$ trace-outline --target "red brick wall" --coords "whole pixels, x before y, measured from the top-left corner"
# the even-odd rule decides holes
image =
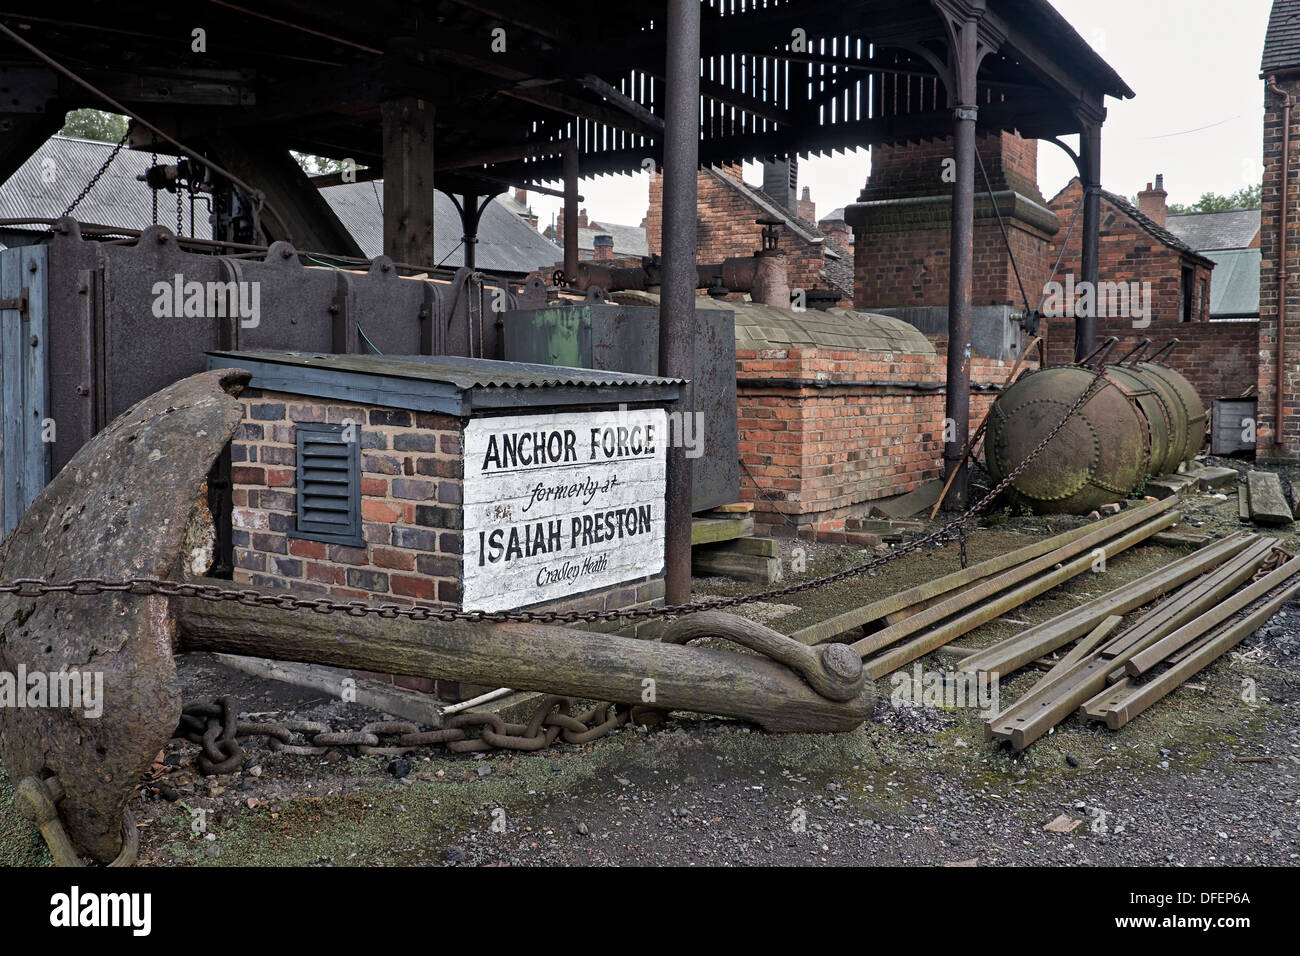
[[[250,388],[243,393],[248,413],[232,445],[233,515],[236,581],[355,599],[377,598],[396,602],[459,605],[461,568],[461,496],[460,421],[446,416],[328,402]],[[351,547],[294,537],[290,533],[296,524],[296,422],[358,422],[361,445],[361,509],[365,546]]]
[[[1266,90],[1263,141],[1263,181],[1260,243],[1261,259],[1258,386],[1259,412],[1257,428],[1258,452],[1262,456],[1294,459],[1300,456],[1300,374],[1300,276],[1300,212],[1300,109],[1292,108],[1290,136],[1290,176],[1288,194],[1282,197],[1283,98]],[[1286,324],[1285,329],[1286,357],[1282,387],[1285,406],[1280,445],[1277,441],[1276,407],[1278,383],[1277,336],[1279,309],[1279,289],[1278,276],[1283,205],[1287,208],[1288,232]],[[1300,98],[1300,78],[1279,79],[1278,85],[1286,92]]]
[[[845,521],[866,502],[906,492],[941,475],[945,398],[943,389],[922,390],[904,387],[902,383],[942,384],[945,378],[944,339],[938,338],[936,355],[822,350],[742,350],[737,352],[739,443],[742,500],[754,502],[756,527],[763,533],[791,536],[797,526],[801,533],[843,531]],[[976,357],[972,362],[972,382],[1002,384],[1010,370],[1010,363]],[[997,392],[973,390],[971,400],[972,426],[981,419]],[[818,380],[819,388],[762,384],[762,380]],[[886,386],[870,384],[884,379],[901,384]]]
[[[855,229],[855,304],[862,309],[916,306],[946,307],[949,301],[950,207],[944,202],[916,207],[900,207],[887,224]],[[944,181],[945,162],[954,155],[950,138],[892,147],[873,147],[871,176],[860,198],[867,202],[951,195],[952,184]],[[977,174],[976,217],[973,232],[973,305],[1025,305],[999,226],[988,203],[982,175]],[[1011,189],[1040,206],[1046,206],[1037,186],[1037,140],[1025,140],[1012,132],[978,137],[977,148],[995,192]],[[1009,240],[1031,307],[1038,305],[1035,290],[1041,288],[1050,270],[1048,251],[1050,232],[1003,212]]]
[[[1135,329],[1131,317],[1097,317],[1098,340],[1113,335],[1120,340],[1112,355],[1118,357],[1146,338],[1153,340],[1152,352],[1176,336],[1181,342],[1165,361],[1187,377],[1205,401],[1237,395],[1257,380],[1258,328],[1255,323],[1212,323],[1208,321],[1211,266],[1161,243],[1119,208],[1102,197],[1099,250],[1099,281],[1151,283],[1151,324]],[[1074,319],[1065,316],[1046,319],[1049,364],[1064,364],[1073,360]],[[1080,201],[1083,189],[1076,178],[1050,204],[1063,223],[1068,223]],[[1080,226],[1075,227],[1056,279],[1062,283],[1069,272],[1077,276],[1082,253]],[[1182,269],[1185,263],[1193,268],[1196,293],[1192,322],[1182,322]],[[1060,252],[1064,229],[1051,248],[1053,261]]]
[[[945,162],[954,156],[951,137],[896,146],[879,145],[872,148],[870,179],[861,196],[862,201],[935,195],[952,189],[942,178]],[[1014,133],[1004,132],[977,136],[976,147],[994,190],[1012,189],[1039,203],[1044,204],[1037,181],[1038,140],[1025,139]],[[984,191],[983,177],[976,171],[976,192]]]
[[[854,242],[855,305],[861,309],[920,306],[949,306],[948,280],[951,230],[945,226],[910,230],[905,232],[858,231]],[[977,306],[1006,305],[1023,308],[1024,301],[1000,231],[993,219],[978,220],[973,230],[973,263],[972,304]],[[1008,236],[1031,307],[1037,306],[1036,290],[1041,290],[1050,272],[1047,235],[1012,220],[1007,222]]]
[[[376,599],[389,604],[461,605],[462,501],[461,420],[448,416],[337,402],[247,388],[242,397],[246,413],[232,444],[234,578],[237,582],[352,599]],[[361,445],[361,509],[364,546],[355,547],[294,537],[290,532],[296,527],[296,423],[301,422],[345,422],[358,422]],[[662,602],[663,576],[653,575],[539,607],[559,609],[604,610]],[[592,628],[651,636],[659,622],[642,622],[636,626],[617,622]]]

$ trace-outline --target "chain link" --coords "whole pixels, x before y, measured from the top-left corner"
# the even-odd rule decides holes
[[[181,582],[145,577],[111,581],[95,578],[79,578],[56,583],[39,578],[20,578],[0,583],[0,594],[8,593],[24,599],[53,594],[86,595],[116,593],[198,599],[216,603],[227,602],[286,610],[309,610],[323,614],[342,613],[358,617],[370,615],[391,619],[404,618],[416,621],[569,624],[676,617],[703,611],[725,609],[778,599],[827,587],[862,575],[923,548],[944,544],[962,535],[966,524],[1000,495],[1048,445],[1105,380],[1106,365],[1099,365],[1095,376],[1063,417],[1026,457],[977,502],[943,527],[860,564],[822,577],[753,594],[716,598],[692,603],[623,609],[576,611],[466,611],[449,608],[370,603],[358,600],[343,602],[322,598],[297,597],[290,593],[271,594],[250,588],[237,588],[197,582]]]
[[[401,757],[422,747],[443,746],[452,753],[481,752],[496,749],[530,752],[547,749],[560,739],[567,743],[580,744],[594,741],[630,723],[647,727],[660,725],[666,716],[664,711],[648,707],[600,703],[578,716],[570,713],[573,703],[569,697],[545,695],[527,723],[508,722],[492,711],[469,711],[448,718],[439,730],[422,730],[415,724],[398,720],[368,723],[356,731],[333,731],[324,724],[310,721],[239,722],[237,703],[228,695],[209,703],[186,704],[174,737],[200,745],[198,767],[203,776],[230,773],[243,766],[247,755],[238,738],[265,736],[271,751],[304,755],[322,755],[332,747],[355,746],[362,754]],[[398,738],[389,745],[380,740],[384,735]],[[470,728],[480,728],[477,738],[466,733]],[[295,743],[295,734],[302,735],[307,743]]]
[[[60,218],[67,217],[75,210],[91,191],[127,143],[129,136],[129,132],[124,134],[122,138],[115,146],[101,166],[92,176],[77,196],[65,210]]]

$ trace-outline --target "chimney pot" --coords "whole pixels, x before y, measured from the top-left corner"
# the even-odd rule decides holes
[[[1149,182],[1146,189],[1138,194],[1138,210],[1161,227],[1166,227],[1168,214],[1167,199],[1167,194],[1163,187],[1163,174],[1158,174],[1155,179],[1153,187]]]

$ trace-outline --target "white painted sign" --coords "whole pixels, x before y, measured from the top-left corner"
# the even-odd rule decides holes
[[[464,504],[463,607],[468,610],[499,611],[557,600],[661,572],[664,566],[664,543],[667,416],[662,409],[574,412],[471,419],[464,432]]]

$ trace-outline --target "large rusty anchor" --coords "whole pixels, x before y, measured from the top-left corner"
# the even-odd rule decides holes
[[[59,863],[80,864],[81,856],[129,864],[133,846],[128,803],[180,720],[181,704],[174,654],[204,650],[480,683],[640,705],[646,677],[656,681],[655,707],[748,719],[771,731],[846,732],[865,720],[875,697],[856,654],[840,644],[815,649],[734,616],[714,612],[679,618],[658,643],[543,624],[326,615],[308,610],[109,590],[84,582],[77,589],[32,597],[0,592],[0,670],[33,674],[103,673],[102,716],[59,707],[0,707],[0,760],[16,788],[16,800],[43,831]],[[229,588],[230,583],[201,577],[211,561],[211,521],[206,502],[206,476],[242,419],[238,395],[250,376],[236,369],[198,374],[167,387],[128,410],[84,446],[38,497],[11,535],[0,543],[0,581],[121,581],[140,578],[197,581]],[[746,645],[757,654],[683,645],[699,637],[721,637]]]

